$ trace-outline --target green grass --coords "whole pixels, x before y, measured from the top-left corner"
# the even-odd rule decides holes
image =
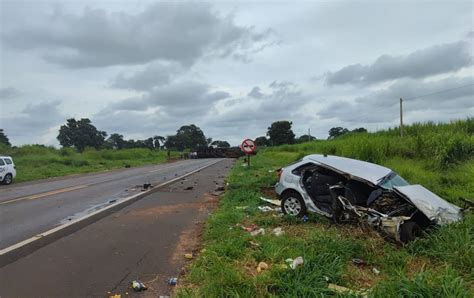
[[[473,138],[472,119],[462,122],[442,125],[426,124],[407,128],[408,136],[402,139],[396,136],[395,131],[387,131],[374,134],[352,135],[331,141],[320,141],[289,146],[283,146],[262,150],[254,157],[250,168],[244,167],[242,160],[237,161],[226,180],[229,184],[217,210],[213,213],[206,224],[203,239],[204,250],[190,266],[188,273],[177,290],[177,296],[211,297],[224,296],[238,297],[269,296],[299,297],[337,295],[328,288],[328,282],[356,290],[369,290],[369,296],[380,297],[472,297],[474,293],[474,214],[468,214],[462,222],[444,227],[403,247],[387,242],[373,231],[356,226],[335,226],[327,219],[314,215],[306,223],[294,218],[276,217],[271,213],[262,213],[257,208],[261,203],[258,198],[263,194],[262,187],[272,186],[277,180],[275,173],[269,172],[311,153],[329,153],[379,162],[397,171],[410,182],[423,184],[449,201],[460,204],[459,195],[474,199],[474,160],[471,152],[467,157],[462,154],[449,158],[454,139],[462,139],[465,144],[472,144]],[[235,224],[254,224],[265,228],[267,234],[253,237]],[[286,259],[302,256],[306,263],[295,270],[283,268]],[[351,258],[362,258],[371,265],[362,268],[356,267],[351,263]],[[256,270],[257,264],[262,261],[269,264],[269,269],[259,274]],[[286,233],[278,238],[269,232],[276,227],[282,227]],[[416,147],[417,140],[424,144],[429,143],[439,148]],[[250,244],[251,239],[261,245],[257,248]],[[379,276],[372,271],[374,267],[381,271]],[[239,210],[238,206],[249,206]]]
[[[76,174],[102,171],[111,169],[163,163],[167,161],[167,151],[152,151],[148,149],[141,148],[118,150],[102,150],[88,149],[81,153],[71,148],[57,149],[53,147],[49,147],[34,145],[26,145],[16,148],[0,147],[0,155],[9,155],[13,157],[17,172],[17,176],[14,182],[22,182],[40,179]],[[178,153],[172,152],[172,157],[178,156]]]

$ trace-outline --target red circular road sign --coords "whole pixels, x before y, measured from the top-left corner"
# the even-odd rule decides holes
[[[253,153],[256,149],[256,145],[254,141],[250,139],[247,139],[243,141],[241,145],[241,149],[244,153],[249,154]]]

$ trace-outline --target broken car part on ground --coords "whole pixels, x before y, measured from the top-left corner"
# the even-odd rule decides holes
[[[386,236],[398,242],[406,243],[412,240],[424,230],[431,227],[445,225],[462,219],[462,213],[460,208],[444,200],[421,185],[411,185],[390,169],[372,163],[341,157],[315,154],[309,155],[279,171],[280,180],[275,186],[275,190],[281,198],[281,206],[283,213],[295,216],[304,216],[308,211],[323,215],[333,219],[336,223],[352,222],[362,220]]]

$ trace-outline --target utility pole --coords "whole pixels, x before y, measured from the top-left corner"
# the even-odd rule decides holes
[[[400,136],[402,137],[404,136],[403,119],[403,105],[402,107],[403,100],[404,99],[400,98]]]

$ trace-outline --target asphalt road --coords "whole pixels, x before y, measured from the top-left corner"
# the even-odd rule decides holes
[[[199,159],[197,160],[187,160],[158,165],[108,171],[100,173],[70,176],[62,178],[15,184],[8,186],[0,186],[0,249],[4,248],[48,230],[70,220],[106,206],[110,203],[140,192],[142,184],[149,183],[156,185],[185,174],[216,161],[215,159]]]
[[[136,296],[158,297],[162,295],[169,295],[173,287],[167,284],[167,279],[177,276],[179,285],[183,266],[189,261],[184,258],[184,253],[200,254],[199,237],[204,223],[209,215],[218,204],[217,188],[224,185],[224,178],[233,163],[233,159],[226,159],[156,191],[134,203],[50,244],[49,244],[14,262],[0,268],[0,297],[106,297],[121,293],[121,297]],[[135,293],[130,288],[131,280],[140,280],[150,288],[146,292]],[[191,161],[182,164],[197,167]]]

